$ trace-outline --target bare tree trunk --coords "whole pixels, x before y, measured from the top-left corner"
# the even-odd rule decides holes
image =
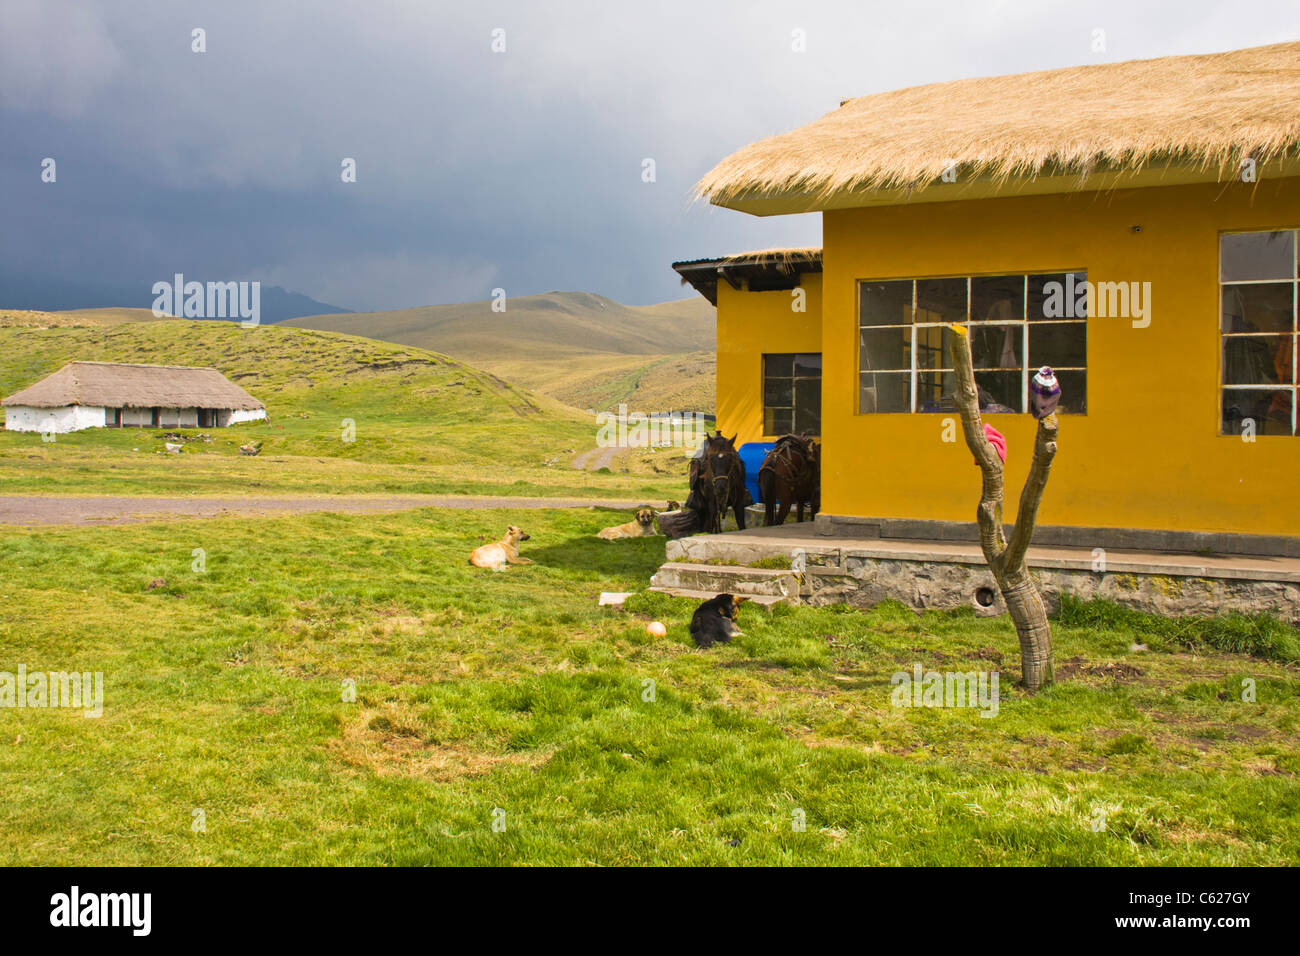
[[[1002,513],[1004,490],[1003,463],[985,433],[980,413],[968,330],[960,325],[950,325],[954,334],[951,348],[956,378],[955,400],[962,423],[965,440],[982,473],[982,492],[977,514],[982,551],[998,585],[1019,637],[1022,656],[1022,683],[1030,693],[1053,681],[1050,627],[1042,598],[1026,567],[1025,558],[1057,446],[1057,420],[1054,414],[1039,421],[1030,471],[1021,495],[1017,519],[1009,540],[1003,532]]]

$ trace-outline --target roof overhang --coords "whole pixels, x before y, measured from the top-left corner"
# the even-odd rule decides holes
[[[820,249],[778,250],[748,253],[722,257],[674,262],[672,268],[713,305],[717,305],[718,281],[725,281],[734,289],[754,292],[791,290],[799,286],[803,274],[822,272],[822,254]]]
[[[1251,188],[1253,184],[1236,178],[1225,180],[1217,168],[1189,162],[1166,161],[1148,163],[1140,169],[1117,167],[1098,168],[1088,172],[1057,171],[1022,177],[997,177],[990,175],[963,176],[959,168],[954,182],[937,181],[925,186],[909,188],[844,190],[828,195],[798,189],[757,190],[719,201],[712,204],[759,216],[767,216],[870,207],[877,207],[1055,194],[1106,192],[1114,190],[1213,183]],[[1273,178],[1300,177],[1300,154],[1294,153],[1259,164],[1254,172],[1256,182]]]

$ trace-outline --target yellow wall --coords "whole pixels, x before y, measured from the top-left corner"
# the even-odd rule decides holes
[[[747,292],[735,290],[724,279],[718,283],[717,335],[717,425],[728,437],[739,431],[738,444],[775,439],[763,434],[762,357],[763,353],[822,352],[822,277],[815,273],[802,276],[801,286],[805,291],[805,312],[792,312],[792,291]]]
[[[1089,319],[1087,416],[1060,416],[1059,450],[1039,517],[1043,524],[1300,535],[1300,437],[1261,436],[1252,444],[1219,433],[1218,232],[1300,227],[1300,178],[1245,184],[1185,186],[834,211],[824,214],[824,273],[821,279],[823,378],[822,508],[825,514],[973,521],[979,486],[977,471],[963,443],[941,442],[942,414],[856,414],[857,345],[857,280],[1087,269],[1089,281],[1151,282],[1151,324],[1143,330],[1120,318]],[[722,285],[719,297],[719,414],[727,432],[739,428],[745,441],[761,430],[760,351],[811,349],[814,334],[780,308],[788,293],[749,294],[749,298],[772,296],[772,307],[735,309],[739,294]],[[1034,423],[1030,415],[989,414],[984,419],[1006,435],[1009,445],[1007,518],[1011,520],[1029,463]]]

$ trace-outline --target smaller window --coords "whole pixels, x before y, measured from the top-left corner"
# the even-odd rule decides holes
[[[1297,388],[1297,364],[1300,347],[1300,270],[1297,266],[1297,235],[1296,230],[1223,234],[1220,243],[1221,433],[1227,435],[1294,435],[1300,432],[1300,392]]]
[[[764,435],[775,436],[791,433],[805,433],[811,436],[820,436],[821,374],[822,357],[820,353],[778,353],[763,355],[763,381]]]

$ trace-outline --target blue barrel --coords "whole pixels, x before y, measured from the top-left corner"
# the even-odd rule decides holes
[[[746,487],[755,503],[762,503],[758,480],[758,474],[762,463],[767,454],[774,446],[775,442],[752,442],[741,445],[738,452],[744,466],[746,475]]]

